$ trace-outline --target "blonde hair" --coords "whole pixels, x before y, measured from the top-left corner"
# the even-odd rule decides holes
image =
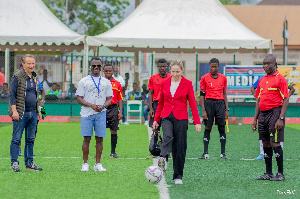
[[[183,62],[179,60],[175,60],[171,62],[170,65],[170,70],[172,66],[176,65],[180,66],[181,70],[184,70],[183,66]]]
[[[30,57],[34,59],[36,58],[34,56],[30,54],[27,54],[23,56],[21,61],[23,62],[21,63],[25,63],[25,59],[26,57]]]

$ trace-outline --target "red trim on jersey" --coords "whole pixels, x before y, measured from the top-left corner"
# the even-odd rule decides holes
[[[164,78],[160,77],[159,73],[156,74],[150,77],[148,87],[149,90],[153,90],[153,101],[159,101],[160,97],[161,83],[163,82],[171,76],[168,72],[167,75],[168,76]]]
[[[211,73],[205,74],[207,75],[202,76],[200,83],[200,89],[205,90],[205,98],[216,99],[220,100],[224,100],[223,91],[225,89],[227,89],[227,79],[225,75],[218,73],[218,78],[214,79],[214,77],[213,79]]]
[[[113,95],[111,102],[111,104],[109,105],[118,104],[119,100],[123,100],[122,90],[122,86],[121,85],[118,81],[113,78],[114,79],[110,81],[112,85]]]
[[[277,71],[272,75],[266,75],[264,76],[259,80],[257,88],[255,97],[260,99],[259,103],[259,107],[261,111],[264,111],[272,109],[277,107],[282,106],[284,97],[285,98],[289,98],[288,84],[286,79]]]

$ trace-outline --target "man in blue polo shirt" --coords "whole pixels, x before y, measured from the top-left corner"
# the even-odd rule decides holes
[[[35,135],[37,120],[42,118],[41,114],[37,108],[38,106],[38,84],[36,78],[36,73],[34,72],[35,64],[35,59],[33,55],[27,54],[22,58],[23,69],[14,74],[11,82],[10,91],[10,97],[9,114],[12,118],[13,122],[13,132],[12,139],[10,147],[11,163],[12,169],[15,172],[19,172],[20,170],[18,159],[19,145],[21,141],[23,131],[25,128],[25,146],[24,157],[26,168],[26,170],[30,170],[41,171],[42,169],[37,166],[33,161],[33,148],[35,139]]]

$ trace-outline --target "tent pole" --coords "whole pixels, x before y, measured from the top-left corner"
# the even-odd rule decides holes
[[[88,57],[89,47],[86,41],[86,37],[87,38],[85,35],[84,44],[84,50],[83,65],[83,77],[84,77],[88,75]]]
[[[5,51],[5,67],[4,65],[5,73],[5,82],[8,83],[9,81],[10,73],[9,75],[10,69],[10,60],[9,62],[10,58],[10,53],[9,48],[6,48]]]
[[[272,53],[273,47],[273,43],[271,39],[270,41],[270,45],[268,54],[272,54],[273,52]]]

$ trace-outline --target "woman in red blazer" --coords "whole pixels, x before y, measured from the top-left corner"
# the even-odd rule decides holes
[[[153,129],[158,128],[158,124],[162,119],[163,140],[160,148],[161,150],[161,157],[158,162],[158,165],[166,172],[168,157],[172,151],[173,159],[173,168],[174,170],[173,179],[175,179],[175,184],[182,184],[182,179],[185,160],[187,145],[188,116],[187,100],[189,101],[197,133],[201,131],[201,124],[193,89],[192,82],[183,77],[183,65],[181,61],[173,61],[170,65],[170,69],[171,77],[164,81],[164,84],[161,85],[161,94],[154,120]]]

